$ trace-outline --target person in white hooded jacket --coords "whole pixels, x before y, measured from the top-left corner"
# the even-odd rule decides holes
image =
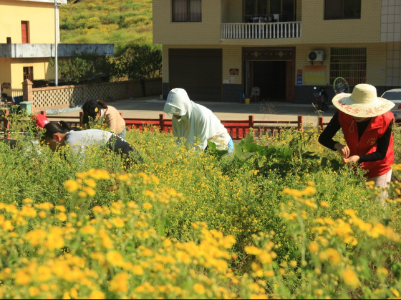
[[[208,144],[208,140],[215,143],[218,150],[228,150],[229,153],[232,153],[234,148],[234,143],[227,130],[217,117],[213,113],[211,110],[190,100],[188,94],[184,89],[177,88],[171,90],[169,94],[163,112],[174,115],[172,122],[174,136],[178,138],[185,138],[187,146],[194,146],[196,141],[200,142],[197,146],[203,150],[207,148]]]

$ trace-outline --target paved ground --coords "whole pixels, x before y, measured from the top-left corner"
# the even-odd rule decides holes
[[[249,115],[255,115],[255,120],[290,121],[296,121],[298,115],[304,115],[304,123],[317,125],[317,119],[318,115],[314,111],[312,104],[297,104],[273,102],[269,103],[252,103],[248,105],[241,103],[204,102],[196,102],[210,108],[220,120],[247,120]],[[163,109],[165,101],[152,98],[136,98],[136,99],[116,101],[108,103],[122,112],[124,117],[129,118],[145,118],[154,119],[159,117],[159,114],[163,113]],[[328,122],[336,110],[332,105],[329,110],[323,115]],[[75,110],[68,112],[62,112],[57,116],[79,116],[79,110]],[[170,118],[168,115],[166,118]]]

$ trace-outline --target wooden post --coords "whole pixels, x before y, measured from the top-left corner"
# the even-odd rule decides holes
[[[299,131],[303,131],[303,126],[304,128],[303,123],[303,117],[304,116],[300,115],[298,117],[298,129]]]
[[[165,116],[164,114],[160,114],[159,117],[160,132],[163,132],[164,130]]]
[[[253,128],[254,126],[254,115],[249,115],[249,128]]]
[[[83,113],[81,110],[79,113],[79,123],[81,128],[83,124],[82,125],[83,117]]]
[[[82,85],[82,98],[83,102],[86,102],[87,100],[87,85]]]
[[[8,118],[7,118],[9,114],[9,110],[7,109],[5,109],[4,114],[4,137],[5,139],[9,139],[10,138],[10,134],[9,130],[10,126]]]
[[[323,131],[323,126],[324,120],[323,122],[323,117],[319,117],[318,120],[318,128],[319,132]]]

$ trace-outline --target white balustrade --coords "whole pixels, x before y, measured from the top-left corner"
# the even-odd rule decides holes
[[[221,30],[221,39],[271,39],[294,38],[301,38],[301,22],[275,22],[273,23],[223,23]]]

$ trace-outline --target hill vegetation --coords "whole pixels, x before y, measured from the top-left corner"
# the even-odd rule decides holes
[[[113,43],[115,47],[115,53],[114,57],[99,60],[97,56],[89,53],[71,58],[60,63],[59,68],[62,75],[68,82],[82,83],[85,78],[103,74],[108,74],[112,80],[125,79],[139,79],[160,77],[162,73],[162,58],[160,45],[153,45],[152,40],[153,25],[152,20],[152,0],[70,0],[67,5],[60,8],[60,19],[61,39],[62,43]]]
[[[82,0],[78,2],[74,1],[69,1],[68,5],[60,8],[60,19],[61,39],[63,43],[115,43],[115,54],[120,55],[129,47],[135,45],[152,45],[152,0]]]

